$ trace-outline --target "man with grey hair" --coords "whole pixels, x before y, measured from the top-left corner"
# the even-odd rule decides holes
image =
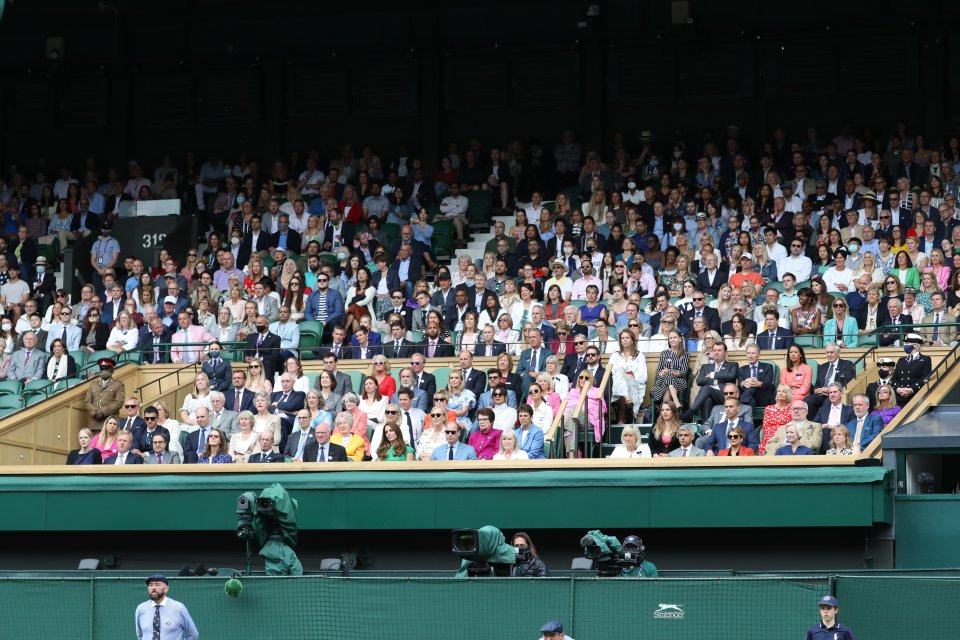
[[[303,461],[308,463],[343,462],[348,462],[346,450],[343,446],[330,442],[331,431],[332,429],[329,422],[322,422],[316,427],[314,440],[306,445],[304,449]]]
[[[225,409],[225,396],[222,392],[216,391],[210,391],[210,400],[212,408],[210,419],[211,425],[223,432],[228,439],[240,431],[238,419],[238,412]]]
[[[294,415],[305,406],[305,393],[294,390],[293,386],[295,381],[293,375],[289,372],[284,372],[280,378],[281,390],[274,392],[271,397],[270,411],[280,417],[282,437],[279,444],[281,450],[285,449],[287,438],[294,427]]]
[[[823,444],[823,434],[821,424],[810,421],[807,417],[807,405],[801,400],[797,399],[792,401],[790,405],[791,421],[785,425],[780,426],[765,444],[765,449],[762,453],[769,456],[775,455],[777,450],[786,443],[786,426],[791,426],[795,429],[801,443],[815,452],[819,452]]]
[[[855,394],[852,399],[852,404],[855,417],[845,424],[850,434],[850,440],[857,453],[865,449],[882,431],[884,426],[880,415],[870,415],[871,406],[869,398],[864,394]]]
[[[408,366],[400,370],[398,377],[399,381],[398,390],[390,397],[389,402],[396,404],[399,402],[398,394],[400,389],[405,388],[410,389],[413,395],[413,399],[412,406],[419,410],[426,413],[429,407],[429,403],[432,402],[432,398],[428,399],[424,390],[416,388],[414,370]]]
[[[283,454],[274,452],[274,438],[272,430],[265,430],[259,434],[257,439],[258,445],[257,451],[249,456],[247,463],[271,463],[284,462],[285,458]]]
[[[290,458],[295,462],[302,462],[306,445],[310,442],[315,441],[315,430],[311,425],[311,416],[310,412],[306,407],[297,412],[296,420],[299,428],[293,430],[288,438],[286,447],[283,452],[286,456]]]
[[[828,391],[827,399],[823,404],[813,420],[821,424],[826,428],[831,428],[837,425],[846,424],[856,416],[851,406],[843,403],[844,387],[840,382],[834,382],[827,386]]]
[[[542,344],[543,338],[541,330],[535,327],[530,329],[527,335],[527,343],[528,347],[521,352],[516,370],[516,374],[521,378],[521,397],[526,397],[529,385],[535,382],[537,373],[545,369],[547,356],[554,354]]]

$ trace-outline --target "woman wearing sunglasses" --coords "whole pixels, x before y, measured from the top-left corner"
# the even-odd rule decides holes
[[[444,429],[447,423],[447,412],[445,407],[438,405],[434,405],[429,414],[422,434],[416,445],[419,460],[430,460],[434,449],[445,444],[445,438]]]
[[[719,451],[717,456],[755,456],[755,451],[751,448],[744,445],[746,438],[745,432],[741,427],[738,426],[731,428],[727,435],[729,447]]]
[[[595,387],[593,375],[584,369],[576,378],[576,387],[571,389],[567,397],[567,403],[564,415],[564,429],[563,433],[565,450],[568,458],[577,457],[578,449],[579,431],[577,421],[586,428],[593,427],[593,442],[598,444],[605,430],[604,417],[607,411],[606,403],[600,394],[599,389]],[[581,396],[586,396],[578,416],[573,416]],[[591,451],[579,452],[586,456],[590,455]]]

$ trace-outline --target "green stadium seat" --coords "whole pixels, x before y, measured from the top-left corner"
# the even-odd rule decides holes
[[[319,372],[306,372],[305,375],[308,380],[308,384],[311,389],[315,388],[316,381],[319,375]]]
[[[23,389],[23,383],[18,380],[0,380],[0,395],[19,395]]]
[[[471,225],[490,225],[490,212],[492,200],[492,192],[481,190],[476,190],[467,193],[468,204],[467,217]]]
[[[454,234],[435,230],[431,240],[431,247],[434,257],[438,259],[452,259],[454,255],[453,243],[454,239]]]
[[[46,393],[42,391],[37,391],[29,393],[24,393],[24,400],[26,406],[30,406],[34,405],[46,400],[48,397]]]
[[[78,370],[83,368],[86,364],[87,360],[87,355],[86,351],[79,350],[81,351],[72,351],[68,353],[74,358]]]
[[[794,342],[805,349],[820,349],[823,345],[823,339],[821,336],[807,335],[802,335],[800,336],[795,336]]]
[[[50,391],[53,383],[49,380],[36,380],[25,383],[23,387],[23,394],[41,392],[45,395]]]
[[[445,388],[447,386],[451,369],[448,367],[440,367],[430,372],[435,376],[437,389]]]
[[[4,394],[0,396],[0,410],[5,409],[11,409],[15,410],[20,409],[25,405],[23,399],[20,395]]]
[[[363,380],[366,376],[364,372],[351,370],[343,372],[348,374],[351,379],[353,389],[355,393],[359,396],[361,392],[362,388],[362,384]]]

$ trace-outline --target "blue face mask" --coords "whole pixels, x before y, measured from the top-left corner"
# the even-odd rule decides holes
[[[236,198],[236,202],[238,205],[242,205],[246,200],[245,195],[241,194],[238,194]]]
[[[44,274],[45,272],[45,267],[43,266],[37,266],[36,268],[36,272],[39,274]]]
[[[903,348],[905,353],[909,355],[913,353],[914,349],[914,345],[912,344],[905,344]]]

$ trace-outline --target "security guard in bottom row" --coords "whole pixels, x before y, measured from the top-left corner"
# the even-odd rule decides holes
[[[836,617],[839,610],[838,601],[832,595],[827,595],[820,598],[818,605],[821,622],[809,629],[806,635],[806,640],[855,640],[851,630],[844,625],[836,621]]]

